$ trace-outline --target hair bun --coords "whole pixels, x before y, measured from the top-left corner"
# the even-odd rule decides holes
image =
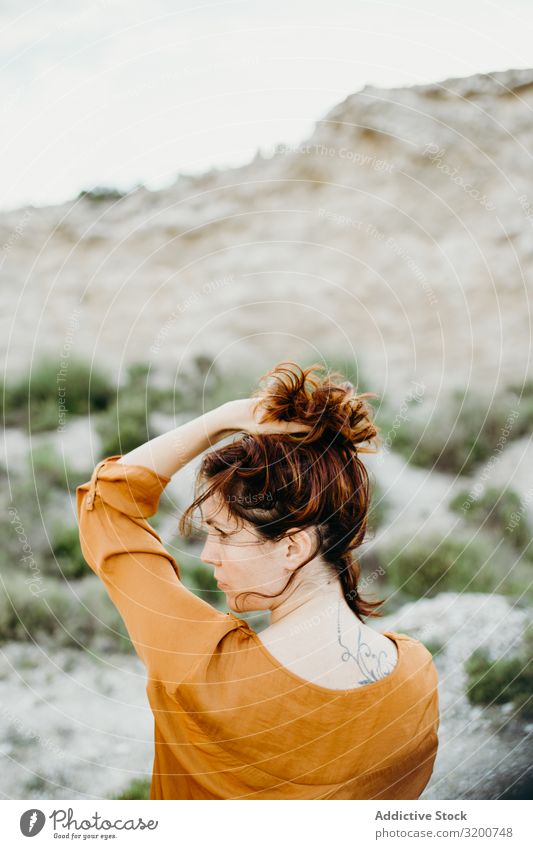
[[[365,402],[368,397],[379,397],[374,393],[369,392],[358,394],[352,383],[339,372],[317,363],[303,369],[293,361],[283,361],[261,378],[259,383],[268,382],[265,387],[260,386],[253,394],[262,398],[262,404],[266,411],[263,422],[276,420],[298,422],[312,427],[303,434],[289,434],[290,438],[302,443],[310,443],[322,440],[329,444],[340,439],[364,453],[376,453],[377,447],[373,442],[379,441],[378,429],[372,420],[372,408]]]

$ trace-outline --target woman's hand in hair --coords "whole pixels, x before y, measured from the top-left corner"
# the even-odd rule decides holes
[[[307,432],[312,429],[310,425],[295,421],[285,421],[277,420],[261,421],[265,416],[266,410],[263,405],[261,397],[244,398],[225,403],[226,413],[225,419],[233,430],[247,432],[251,434],[266,434]]]

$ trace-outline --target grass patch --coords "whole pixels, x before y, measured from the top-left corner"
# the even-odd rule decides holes
[[[120,795],[108,797],[111,799],[118,800],[150,800],[151,779],[138,778],[131,781]]]

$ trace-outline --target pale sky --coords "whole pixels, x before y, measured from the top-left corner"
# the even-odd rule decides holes
[[[3,121],[0,142],[0,209],[59,203],[94,185],[112,185],[126,191],[141,182],[153,189],[170,185],[178,175],[245,163],[260,149],[267,156],[277,143],[295,144],[311,134],[315,123],[333,106],[368,83],[390,87],[442,80],[449,77],[533,66],[533,0],[405,0],[283,0],[223,0],[217,3],[188,0],[0,0],[0,113]]]

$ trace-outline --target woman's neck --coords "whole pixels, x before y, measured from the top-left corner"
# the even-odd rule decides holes
[[[320,583],[303,582],[296,587],[292,593],[285,598],[281,598],[271,609],[271,625],[281,623],[285,624],[324,617],[337,614],[339,601],[341,601],[341,606],[347,605],[339,579],[333,578]]]

